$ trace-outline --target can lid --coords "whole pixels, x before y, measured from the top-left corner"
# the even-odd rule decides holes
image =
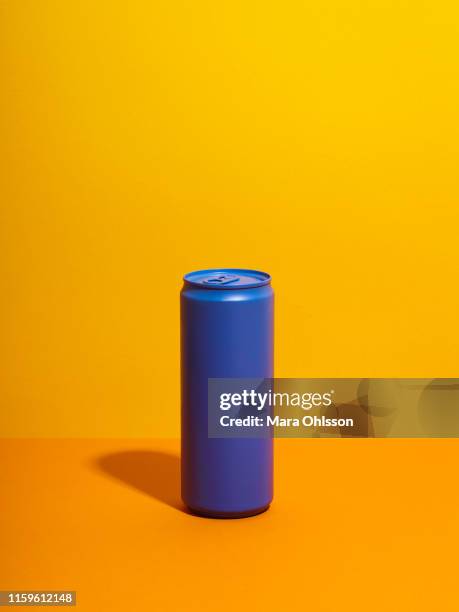
[[[189,273],[184,276],[184,281],[192,285],[208,289],[238,289],[253,288],[269,284],[271,280],[270,275],[261,271],[245,269],[220,268],[216,269],[199,270]]]

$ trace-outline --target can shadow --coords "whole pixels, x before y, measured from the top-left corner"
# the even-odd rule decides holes
[[[105,474],[177,510],[188,513],[180,498],[180,460],[178,456],[160,451],[150,450],[133,450],[112,453],[95,458],[95,467]]]

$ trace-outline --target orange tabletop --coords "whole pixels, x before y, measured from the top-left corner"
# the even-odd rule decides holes
[[[366,610],[458,610],[459,598],[457,571],[459,525],[457,473],[459,440],[334,439],[276,440],[275,500],[269,512],[243,520],[204,519],[188,514],[180,503],[178,440],[17,439],[0,441],[0,551],[0,590],[77,590],[77,609],[92,611],[182,610],[309,610],[313,611]]]

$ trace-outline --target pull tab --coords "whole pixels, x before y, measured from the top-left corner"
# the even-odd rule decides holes
[[[217,274],[219,275],[210,276],[202,281],[204,283],[208,285],[218,285],[216,286],[225,285],[236,281],[240,279],[238,276],[231,274]]]

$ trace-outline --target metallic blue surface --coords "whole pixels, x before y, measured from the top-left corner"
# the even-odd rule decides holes
[[[185,504],[193,510],[207,515],[227,517],[253,514],[266,508],[272,500],[273,476],[273,442],[271,438],[265,439],[217,439],[208,437],[208,378],[273,378],[273,295],[269,275],[255,271],[235,269],[220,269],[193,273],[185,276],[185,283],[181,293],[181,360],[182,382],[182,497]],[[232,275],[244,280],[234,281],[223,277],[216,288],[203,283],[204,279]]]

